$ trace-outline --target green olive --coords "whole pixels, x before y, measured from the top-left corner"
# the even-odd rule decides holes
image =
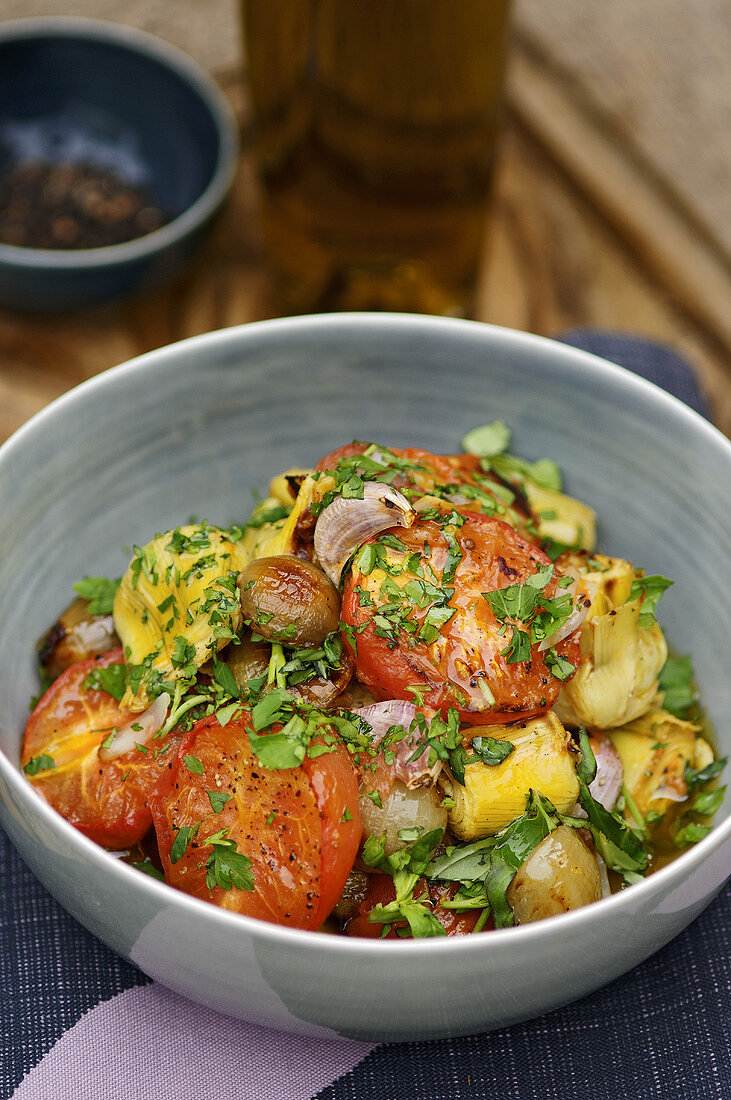
[[[292,556],[264,557],[253,561],[239,576],[238,583],[242,613],[255,632],[272,641],[279,641],[291,646],[315,647],[320,645],[326,636],[338,627],[340,608],[340,594],[325,574],[310,562]]]

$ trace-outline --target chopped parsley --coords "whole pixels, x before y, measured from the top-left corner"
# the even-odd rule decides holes
[[[120,583],[120,579],[113,580],[105,577],[87,577],[82,580],[73,584],[73,590],[84,599],[89,601],[89,613],[93,615],[110,615],[113,610],[114,599]]]
[[[507,453],[512,437],[512,433],[505,423],[499,420],[470,431],[462,440],[462,446],[466,452],[480,456],[484,470],[492,470],[499,476],[509,480],[526,478],[542,488],[558,491],[562,490],[562,479],[559,467],[553,460],[545,458],[532,462]]]
[[[498,739],[491,736],[482,736],[471,739],[470,747],[474,755],[468,758],[466,762],[478,761],[493,768],[503,763],[514,750],[514,745],[511,741]]]
[[[195,756],[188,754],[183,757],[183,761],[188,771],[199,776],[204,774],[204,768],[202,762]]]
[[[446,935],[446,931],[431,909],[428,893],[414,894],[419,880],[426,870],[431,856],[440,843],[443,835],[443,829],[435,829],[421,835],[398,851],[386,856],[384,838],[368,837],[363,850],[363,862],[373,869],[392,876],[396,895],[395,900],[385,905],[377,905],[368,913],[369,922],[383,924],[385,933],[395,925],[406,923],[412,937],[420,938]]]
[[[213,661],[213,677],[216,682],[222,689],[224,693],[235,699],[239,698],[239,688],[234,674],[229,666],[218,658],[214,656]]]
[[[628,601],[632,601],[642,597],[638,623],[641,628],[652,626],[656,621],[656,607],[663,594],[674,582],[658,575],[653,576],[635,577],[631,586]]]
[[[288,517],[291,510],[281,504],[273,504],[273,505],[261,508],[257,508],[249,519],[246,525],[246,529],[259,529],[269,524],[277,522]]]
[[[196,835],[200,827],[200,821],[194,825],[181,827],[177,832],[170,851],[170,859],[173,864],[177,863],[184,855],[189,845]]]
[[[508,663],[524,663],[531,659],[532,646],[542,643],[553,635],[568,621],[574,610],[573,600],[569,593],[564,592],[555,597],[544,596],[545,589],[553,577],[555,567],[551,565],[540,569],[523,583],[515,583],[498,590],[482,593],[483,598],[488,602],[497,620],[513,630],[508,643],[501,652]],[[543,655],[544,661],[554,677],[562,681],[567,680],[575,670],[575,665],[559,655],[552,646]]]
[[[99,690],[104,691],[111,695],[119,702],[125,694],[126,686],[126,666],[122,664],[110,664],[105,667],[95,668],[88,673],[83,682],[84,690]]]
[[[232,794],[215,790],[207,790],[206,792],[211,806],[212,812],[217,814],[221,812],[226,803],[232,799]]]
[[[212,846],[213,851],[206,861],[206,886],[211,891],[217,886],[228,892],[232,887],[250,892],[254,890],[254,876],[251,869],[253,865],[251,859],[238,851],[234,840],[226,836],[228,830],[224,829],[204,839],[203,843]]]
[[[302,764],[306,757],[310,739],[310,733],[306,722],[298,715],[292,715],[280,732],[259,735],[253,730],[249,730],[249,739],[253,753],[263,766],[271,770],[289,769]]]
[[[49,770],[55,768],[55,763],[53,757],[47,754],[43,753],[35,757],[31,757],[23,767],[24,773],[30,777],[36,776],[41,771]]]
[[[693,683],[694,674],[690,657],[683,656],[676,658],[668,658],[658,677],[659,688],[663,695],[663,709],[681,719],[686,719],[696,700],[696,695]]]

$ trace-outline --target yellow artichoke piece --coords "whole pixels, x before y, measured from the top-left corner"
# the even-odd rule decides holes
[[[275,516],[284,508],[290,515],[300,494],[293,490],[292,478],[308,480],[312,470],[300,468],[291,468],[272,479],[269,488],[269,496],[257,504],[250,517],[241,543],[247,557],[244,567],[254,560],[266,556],[277,556],[283,553],[288,553],[289,549],[278,549],[285,545],[291,549],[291,533],[306,504],[297,508],[297,516],[292,524],[288,525],[288,515],[273,519],[265,518],[271,514]],[[282,534],[286,525],[289,533]]]
[[[564,724],[575,727],[584,725],[606,730],[622,725],[644,714],[654,704],[658,689],[658,675],[667,658],[667,645],[658,623],[639,628],[640,600],[633,600],[604,614],[588,618],[583,624],[580,638],[581,660],[575,676],[563,686],[555,706],[556,713]]]
[[[275,539],[287,522],[287,515],[281,515],[283,505],[281,500],[273,496],[269,496],[259,502],[252,512],[239,545],[242,558],[242,569],[259,557],[267,556],[268,551],[262,549]],[[280,517],[273,519],[267,519],[271,515]]]
[[[622,760],[625,784],[642,815],[652,810],[662,816],[673,809],[682,812],[682,801],[687,795],[685,776],[686,764],[699,771],[713,760],[713,751],[707,742],[698,736],[699,726],[684,721],[661,709],[654,708],[641,717],[608,733]],[[631,813],[626,809],[625,816],[631,821]]]
[[[272,526],[256,544],[254,558],[292,554],[296,551],[295,534],[298,524],[310,505],[322,499],[326,492],[336,486],[333,477],[320,475],[316,478],[308,474],[303,481],[288,517],[284,522]],[[278,478],[269,487],[283,491]]]
[[[291,468],[272,479],[269,488],[269,496],[281,504],[289,508],[293,506],[298,494],[298,489],[293,489],[293,484],[308,477],[313,473],[312,469],[298,468]]]
[[[592,508],[577,499],[557,491],[542,487],[526,478],[524,485],[529,504],[538,519],[537,525],[540,536],[581,550],[593,551],[596,541],[596,514]]]
[[[470,841],[495,834],[525,812],[527,796],[532,788],[547,797],[560,812],[567,813],[577,800],[579,789],[570,737],[555,714],[550,711],[541,717],[516,725],[474,728],[465,732],[469,736],[489,736],[514,742],[514,750],[502,763],[492,767],[479,762],[465,765],[465,786],[458,783],[446,767],[439,780],[442,790],[456,803],[448,810],[450,830],[461,840]]]
[[[136,547],[134,557],[122,579],[114,601],[113,620],[129,665],[146,665],[166,679],[176,681],[190,676],[216,651],[226,645],[241,623],[236,584],[237,576],[246,560],[246,552],[222,530],[202,523],[181,527],[157,537],[143,548]],[[144,710],[149,702],[143,680],[135,692],[129,686],[121,704],[135,711]]]
[[[596,617],[622,605],[628,600],[635,575],[635,569],[631,562],[597,553],[590,556],[573,552],[566,552],[558,559],[557,564],[562,570],[578,580],[591,601],[588,618]]]

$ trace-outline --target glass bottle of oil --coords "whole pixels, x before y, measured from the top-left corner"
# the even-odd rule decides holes
[[[330,309],[382,309],[467,314],[483,240],[486,204],[496,148],[510,0],[242,0],[249,85],[255,120],[265,232],[282,312]]]

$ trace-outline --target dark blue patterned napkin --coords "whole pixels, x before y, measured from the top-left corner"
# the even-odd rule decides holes
[[[508,1100],[729,1100],[731,1096],[731,888],[728,884],[709,908],[665,949],[627,975],[581,1001],[530,1022],[467,1038],[390,1046],[309,1040],[264,1031],[194,1006],[145,977],[98,942],[59,907],[26,868],[4,835],[0,832],[0,1100],[226,1100]],[[690,367],[670,350],[634,337],[578,329],[564,336],[566,342],[613,360],[660,385],[706,416],[710,413]]]

